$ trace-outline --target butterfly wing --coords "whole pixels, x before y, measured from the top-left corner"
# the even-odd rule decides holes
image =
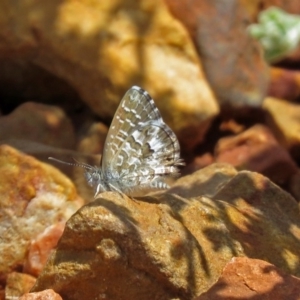
[[[177,166],[183,163],[180,158],[180,147],[176,136],[172,130],[163,122],[161,115],[153,100],[147,92],[137,86],[133,86],[124,96],[114,116],[105,144],[101,164],[103,173],[110,177],[119,180],[118,186],[122,191],[128,187],[149,185],[152,182],[158,182],[157,180],[163,176],[170,175],[175,175],[178,171]]]

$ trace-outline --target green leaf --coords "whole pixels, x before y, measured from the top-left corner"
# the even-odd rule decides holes
[[[275,62],[281,59],[286,56],[290,53],[297,48],[300,42],[300,17],[295,15],[289,14],[280,9],[276,7],[273,7],[261,12],[258,18],[259,24],[253,24],[248,27],[248,30],[251,35],[258,40],[259,40],[263,47],[265,52],[265,57],[268,62]]]

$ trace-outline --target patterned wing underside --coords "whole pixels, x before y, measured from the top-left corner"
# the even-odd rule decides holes
[[[177,143],[174,144],[167,128],[155,122],[149,122],[146,127],[137,128],[126,140],[112,161],[112,165],[115,166],[113,171],[120,172],[113,177],[120,176],[120,182],[126,182],[129,186],[138,185],[144,185],[163,176],[172,175],[176,175],[178,171],[176,165],[180,165],[179,155],[177,155]]]
[[[114,178],[119,178],[121,183],[125,181],[128,186],[141,185],[145,185],[150,182],[159,178],[163,175],[176,175],[178,170],[176,166],[181,164],[180,155],[180,148],[176,137],[172,130],[164,123],[161,116],[152,99],[147,92],[137,87],[132,87],[124,96],[117,110],[107,137],[102,160],[102,170],[104,174],[108,174]]]

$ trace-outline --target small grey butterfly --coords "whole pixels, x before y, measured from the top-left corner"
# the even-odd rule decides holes
[[[161,189],[166,189],[169,187],[165,181],[166,177],[179,175],[178,166],[184,165],[183,161],[180,157],[180,148],[179,143],[175,134],[164,122],[159,111],[155,105],[154,101],[146,91],[139,87],[133,86],[126,93],[121,101],[112,121],[104,146],[103,154],[101,160],[100,167],[92,166],[85,164],[71,164],[86,168],[85,176],[89,185],[95,188],[95,197],[99,192],[110,191],[116,191],[128,195],[132,195],[137,191]]]

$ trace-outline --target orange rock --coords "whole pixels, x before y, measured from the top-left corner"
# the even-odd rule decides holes
[[[224,120],[220,125],[220,131],[224,132],[225,131],[230,132],[236,134],[238,134],[244,131],[245,130],[245,126],[236,122],[234,119],[227,119],[229,120]]]
[[[214,163],[190,175],[179,178],[169,191],[170,192],[185,198],[199,197],[203,195],[208,197],[212,197],[218,190],[238,174],[238,172],[232,165],[223,163]]]
[[[256,259],[251,259],[244,257],[235,257],[225,267],[221,276],[218,280],[207,292],[196,298],[193,300],[199,300],[246,299],[260,299],[285,300],[289,299],[298,300],[300,299],[300,278],[292,276],[283,272],[275,266],[267,262]]]
[[[77,149],[80,153],[93,154],[101,154],[103,151],[104,142],[105,142],[108,130],[107,125],[106,127],[103,123],[97,122],[99,123],[93,123],[84,134],[83,134],[78,143]]]
[[[289,181],[288,185],[288,189],[291,194],[296,198],[300,205],[300,170],[299,170],[294,174],[292,175]]]
[[[74,186],[71,181],[50,165],[43,164],[32,157],[25,155],[6,145],[0,147],[0,171],[2,175],[0,179],[0,192],[1,196],[0,207],[0,234],[1,238],[0,249],[0,277],[5,278],[7,274],[14,270],[22,269],[28,250],[29,244],[50,226],[60,223],[64,223],[82,205],[83,201],[78,195]]]
[[[13,272],[8,274],[7,279],[5,290],[5,299],[17,299],[24,294],[29,292],[30,290],[33,286],[36,280],[36,278],[27,274],[20,273],[16,272]]]
[[[273,67],[271,70],[271,78],[268,95],[275,98],[284,99],[288,100],[295,101],[300,97],[300,73],[299,71],[283,69]]]
[[[232,253],[224,249],[219,252],[211,248],[211,243],[202,231],[212,220],[204,215],[208,213],[214,214],[214,209],[200,204],[196,199],[184,200],[170,194],[158,198],[152,197],[138,201],[116,193],[109,192],[101,194],[99,198],[85,206],[67,222],[65,230],[56,250],[50,258],[32,291],[40,291],[51,287],[64,298],[73,299],[95,299],[99,294],[108,299],[170,299],[177,298],[190,299],[201,292],[208,289],[218,277],[227,261],[231,259]],[[224,236],[220,238],[220,242],[230,238],[225,231]],[[216,227],[220,230],[224,226],[220,222]],[[206,268],[202,267],[202,263],[210,265]],[[177,211],[182,204],[182,211]],[[178,218],[173,216],[179,212]]]
[[[297,2],[293,1],[277,0],[241,0],[241,2],[246,9],[250,15],[253,22],[257,22],[258,16],[258,14],[262,11],[267,9],[270,7],[275,6],[280,8],[287,12],[291,13],[292,14],[300,14],[300,8]]]
[[[300,253],[300,230],[299,205],[293,197],[268,179],[260,174],[247,171],[241,171],[234,177],[224,185],[213,195],[212,199],[216,201],[220,201],[221,210],[226,221],[226,228],[232,233],[232,239],[239,242],[246,256],[265,260],[275,265],[286,272],[299,277],[300,275],[299,261]]]
[[[51,287],[64,298],[73,300],[82,299],[93,299],[98,295],[111,300],[118,299],[190,299],[208,290],[217,280],[226,264],[235,256],[246,256],[267,260],[287,272],[299,276],[300,238],[300,224],[298,203],[293,198],[268,179],[259,174],[245,171],[237,172],[231,165],[215,164],[182,178],[167,192],[136,199],[132,199],[114,192],[103,193],[94,201],[84,206],[68,220],[65,230],[56,250],[52,254],[32,291],[40,291]]]
[[[208,166],[214,162],[214,158],[212,154],[208,152],[204,154],[196,157],[195,157],[193,161],[186,166],[181,173],[181,175],[189,174],[193,173],[193,172]]]
[[[263,107],[266,111],[266,121],[269,127],[270,127],[281,144],[285,147],[291,152],[293,156],[299,158],[300,156],[300,134],[299,136],[300,128],[300,122],[299,118],[300,112],[300,105],[295,103],[290,103],[284,100],[270,97],[265,99]]]
[[[38,276],[42,270],[48,258],[56,246],[58,241],[62,234],[64,229],[65,223],[61,222],[49,226],[41,233],[37,237],[31,241],[28,252],[27,259],[24,264],[23,272]]]
[[[51,289],[46,289],[48,290],[40,291],[42,292],[30,293],[24,294],[23,296],[18,299],[21,300],[63,300],[60,295],[56,293]]]
[[[59,2],[50,2],[42,7],[34,2],[25,5],[21,0],[16,5],[8,1],[1,11],[0,46],[1,54],[10,57],[21,56],[67,82],[72,86],[95,113],[105,119],[112,118],[119,102],[127,89],[136,84],[147,90],[155,100],[166,121],[187,147],[191,148],[201,141],[212,120],[219,112],[217,101],[206,79],[200,60],[189,35],[185,28],[171,15],[163,1],[155,0],[143,0],[135,2],[117,0],[113,2],[92,1],[78,2],[69,1]],[[11,26],[12,21],[17,26]]]
[[[269,68],[264,59],[262,49],[258,42],[251,38],[247,32],[247,27],[252,21],[243,2],[239,1],[231,1],[230,6],[228,2],[208,1],[195,1],[185,0],[179,1],[165,0],[171,11],[187,28],[195,43],[202,60],[203,66],[209,82],[217,96],[218,100],[222,106],[235,108],[256,107],[261,106],[267,90],[269,79]]]
[[[48,105],[31,102],[27,102],[17,107],[12,113],[0,118],[0,129],[1,143],[10,142],[10,140],[21,140],[26,141],[26,140],[50,146],[61,148],[71,149],[75,144],[75,136],[72,124],[70,120],[60,108]]]
[[[257,3],[261,10],[267,9],[268,7],[275,6],[280,8],[284,10],[289,13],[294,14],[300,14],[300,10],[299,3],[298,3],[294,1],[276,0],[262,0]],[[248,0],[250,3],[252,1],[250,0],[250,1]],[[243,0],[246,1],[248,1],[247,0]]]
[[[279,144],[271,132],[266,126],[260,125],[255,125],[249,129],[235,136],[221,138],[216,145],[215,150],[216,162],[231,164],[239,169],[249,170],[261,173],[268,177],[273,181],[279,184],[286,184],[293,174],[297,173],[298,169],[296,164],[291,157],[287,150]]]

